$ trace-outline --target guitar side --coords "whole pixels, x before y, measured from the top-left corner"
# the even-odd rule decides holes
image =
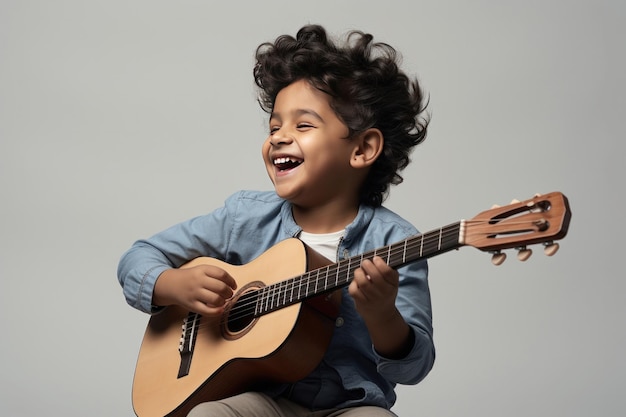
[[[327,303],[324,298],[317,297],[309,302],[295,304],[257,318],[241,331],[230,333],[223,328],[223,317],[200,317],[190,365],[187,374],[179,377],[181,358],[179,350],[183,323],[189,312],[177,306],[171,306],[150,318],[141,346],[134,376],[132,397],[135,413],[140,417],[163,416],[185,416],[197,404],[226,397],[246,390],[254,383],[262,380],[295,381],[307,375],[321,359],[330,340],[334,320],[313,305]],[[235,266],[210,258],[198,258],[182,267],[190,267],[200,264],[210,264],[222,268],[234,277],[238,285],[237,295],[246,292],[245,288],[256,288],[260,285],[268,285],[302,273],[320,260],[312,260],[303,243],[296,239],[288,239],[275,246],[250,263],[240,266]]]

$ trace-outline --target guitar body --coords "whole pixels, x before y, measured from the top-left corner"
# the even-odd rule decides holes
[[[183,323],[190,312],[176,306],[171,306],[150,318],[141,346],[134,377],[132,397],[135,412],[139,417],[166,416],[185,416],[196,405],[202,402],[219,399],[245,391],[258,382],[272,380],[284,382],[297,381],[311,372],[321,359],[331,338],[340,296],[340,290],[332,297],[321,295],[301,303],[294,304],[254,319],[243,328],[232,331],[224,324],[224,317],[200,317],[192,356],[187,374],[180,377],[181,355],[179,351]],[[182,268],[203,264],[218,266],[231,274],[238,283],[238,291],[232,301],[249,291],[301,274],[311,267],[320,267],[329,262],[296,239],[286,239],[250,263],[240,266],[235,266],[210,258],[197,258]]]

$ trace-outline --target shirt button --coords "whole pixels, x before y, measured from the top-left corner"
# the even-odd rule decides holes
[[[340,327],[343,326],[344,322],[344,319],[341,317],[339,317],[337,318],[335,323],[336,327]]]

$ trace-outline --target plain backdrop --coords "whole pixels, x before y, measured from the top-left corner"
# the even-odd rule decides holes
[[[116,277],[117,259],[135,240],[217,207],[236,189],[270,189],[259,151],[267,131],[265,114],[258,107],[251,73],[256,45],[286,33],[293,35],[305,23],[321,23],[336,37],[354,28],[365,31],[401,50],[406,71],[418,76],[430,97],[431,125],[427,141],[416,149],[402,185],[393,188],[386,205],[426,231],[475,215],[493,205],[558,190],[568,195],[573,213],[570,230],[557,255],[547,258],[538,246],[528,262],[518,262],[513,251],[503,266],[492,266],[489,255],[469,247],[430,260],[437,361],[430,375],[419,385],[399,387],[395,412],[404,417],[421,416],[626,416],[625,288],[622,264],[624,161],[626,3],[620,0],[438,1],[331,1],[301,2],[270,0],[259,2],[159,1],[0,0],[0,386],[0,416],[133,416],[130,394],[135,361],[148,317],[126,305]]]

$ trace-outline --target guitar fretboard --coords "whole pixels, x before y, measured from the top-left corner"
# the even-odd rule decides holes
[[[399,242],[356,256],[345,259],[338,262],[277,283],[266,286],[246,295],[248,300],[255,300],[254,316],[260,316],[307,299],[339,288],[347,285],[352,281],[354,272],[361,264],[363,260],[379,256],[394,268],[398,268],[409,263],[434,256],[462,246],[464,220],[432,231],[411,237]]]

